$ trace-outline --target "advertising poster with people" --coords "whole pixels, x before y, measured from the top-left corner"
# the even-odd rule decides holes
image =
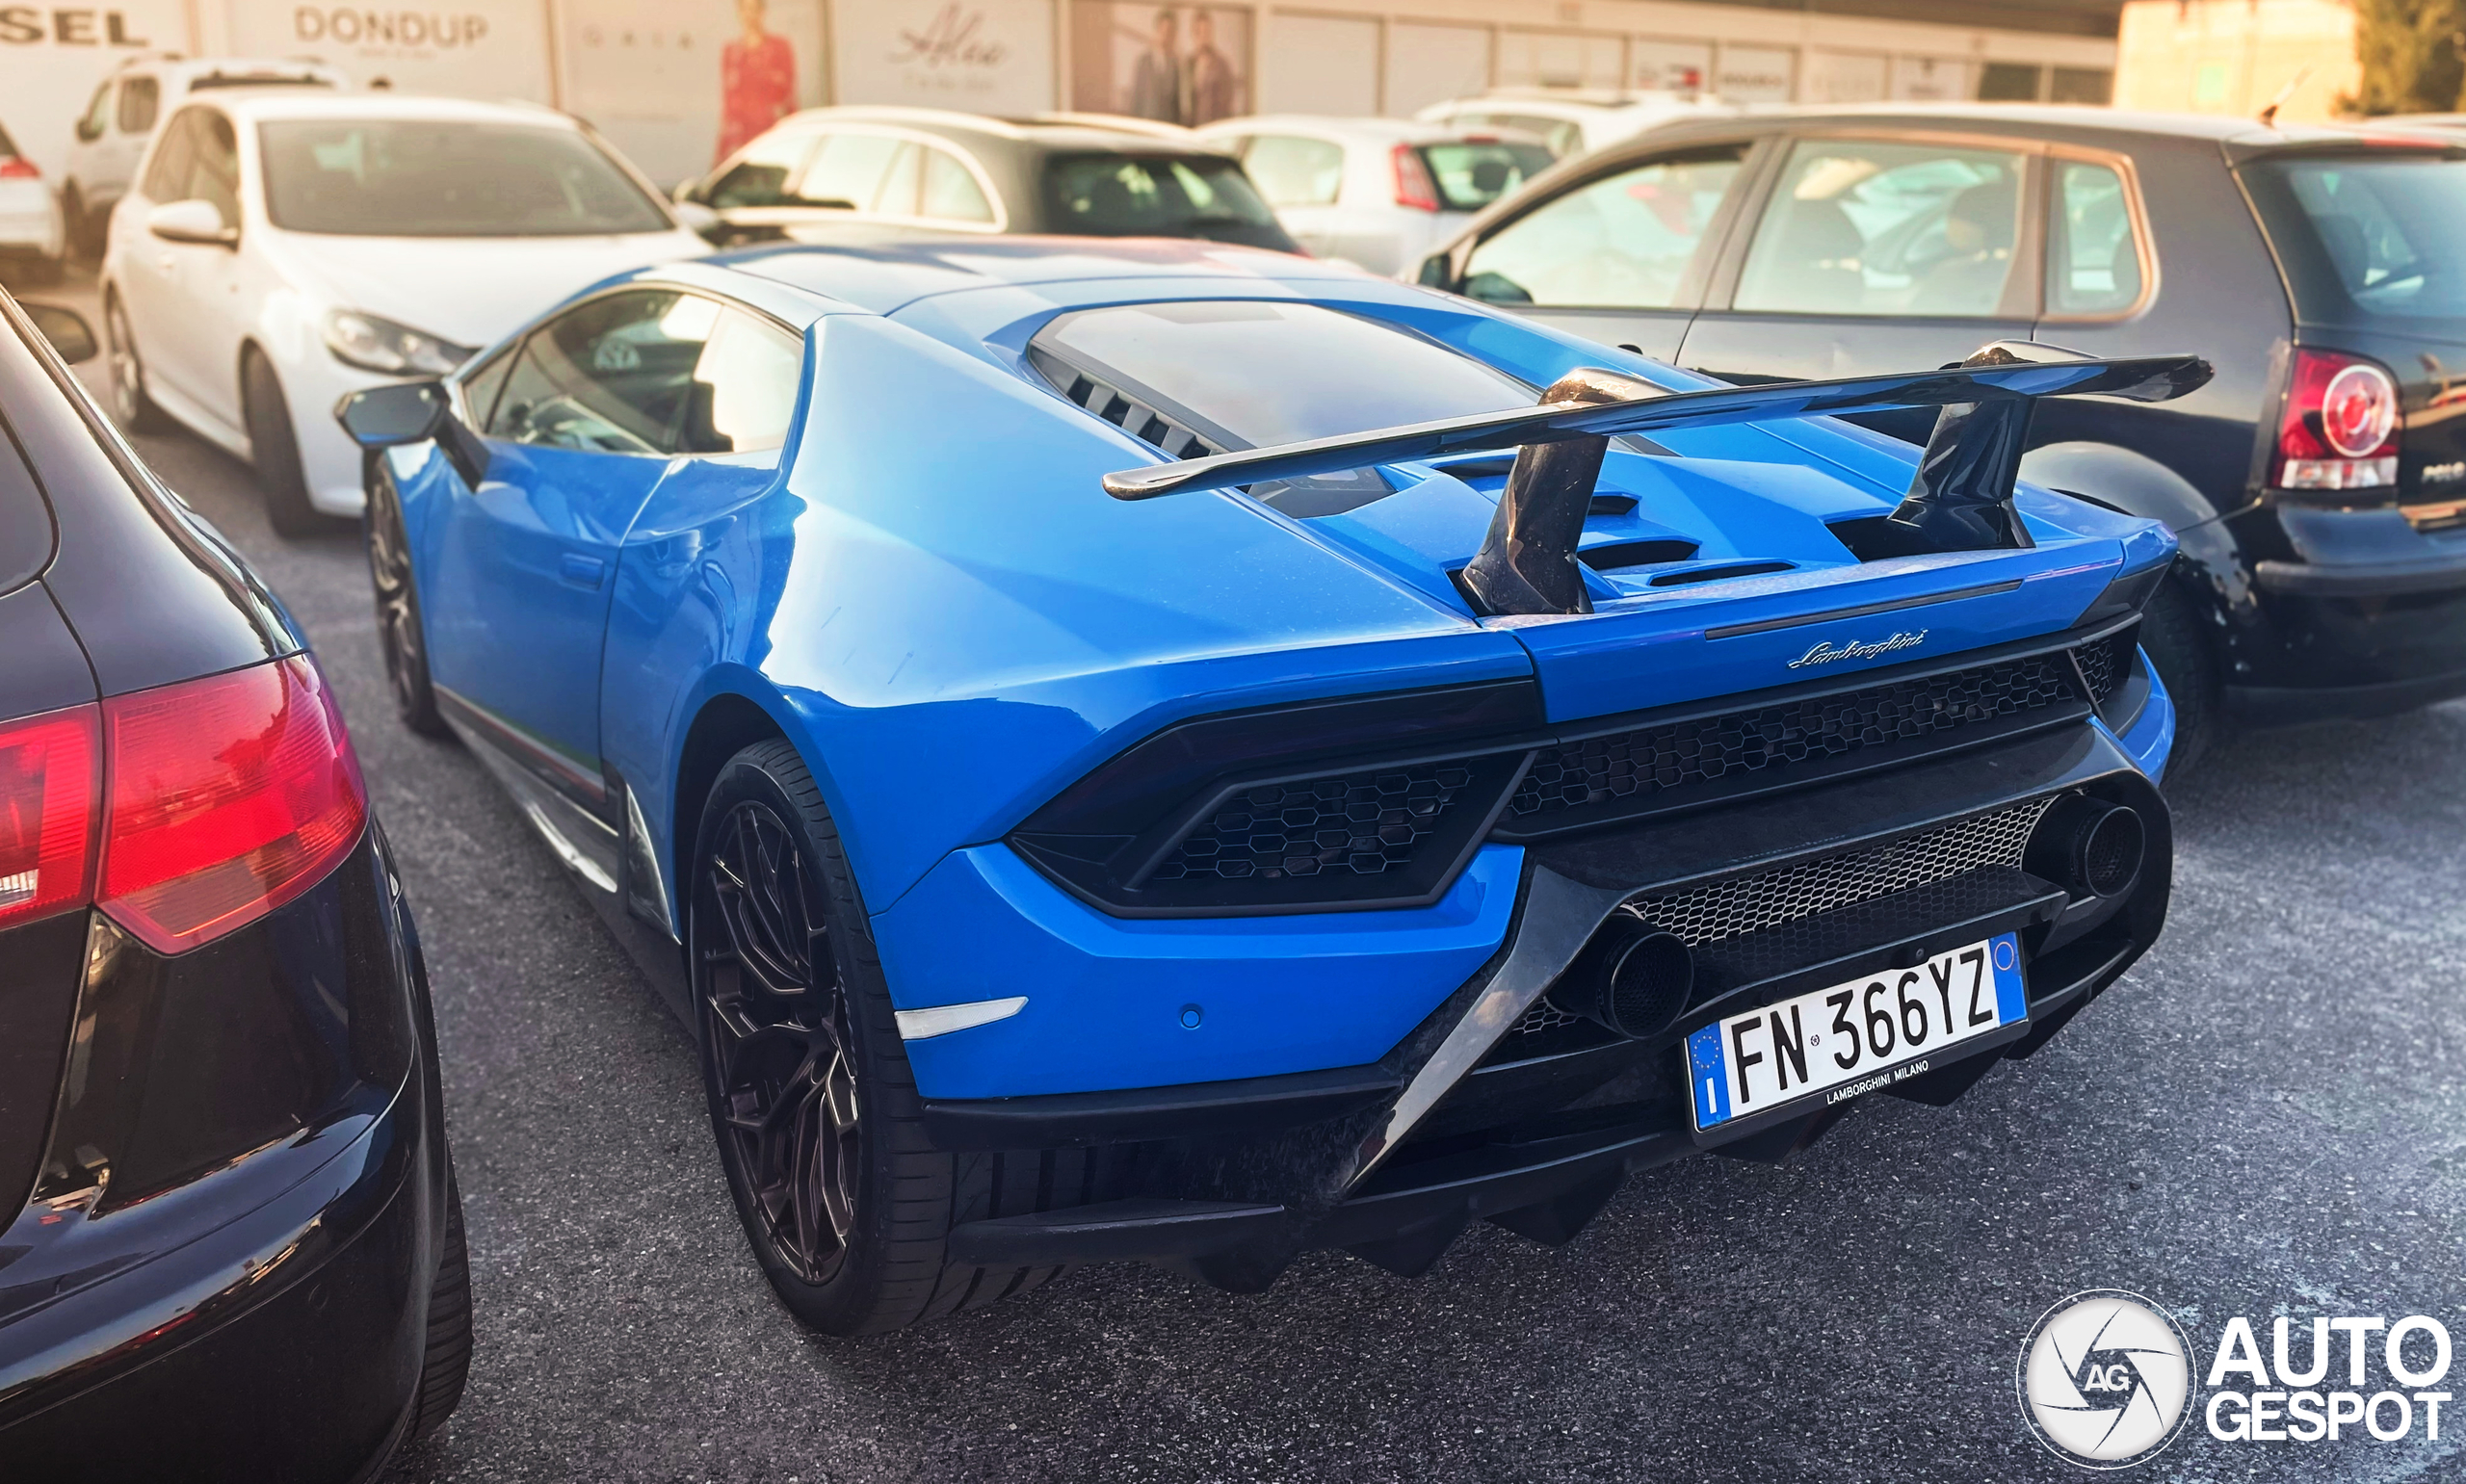
[[[1071,15],[1072,108],[1083,112],[1117,114],[1193,127],[1251,111],[1252,14],[1246,9],[1219,6],[1123,4],[1111,0],[1076,0]]]

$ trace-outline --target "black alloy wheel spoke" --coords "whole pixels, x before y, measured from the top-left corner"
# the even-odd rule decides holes
[[[717,830],[702,872],[704,912],[717,928],[696,950],[706,1045],[722,1137],[774,1253],[805,1282],[824,1282],[838,1269],[855,1222],[860,1178],[862,1099],[834,957],[815,899],[815,887],[798,840],[770,809],[750,802],[737,805]]]

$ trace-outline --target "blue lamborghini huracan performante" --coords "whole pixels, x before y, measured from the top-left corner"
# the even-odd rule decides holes
[[[1421,1272],[1477,1217],[1546,1243],[1572,1238],[1632,1171],[1704,1150],[1771,1160],[1808,1144],[1870,1092],[1948,1105],[2001,1058],[2033,1054],[2151,946],[2171,889],[2169,817],[2156,788],[2173,720],[2134,635],[2174,548],[2163,527],[2014,482],[2034,401],[2066,394],[2164,401],[2211,374],[2188,355],[2112,363],[2023,342],[1905,376],[1735,388],[1351,269],[1224,246],[1012,239],[766,250],[633,273],[572,299],[447,380],[359,392],[338,413],[368,452],[368,546],[398,707],[413,729],[460,737],[496,775],[695,1033],[718,1146],[754,1254],[796,1316],[829,1332],[881,1331],[1023,1291],[1072,1263],[1142,1259],[1238,1291],[1264,1289],[1300,1251],[1338,1246],[1398,1273]],[[1939,408],[1923,451],[1827,414]]]

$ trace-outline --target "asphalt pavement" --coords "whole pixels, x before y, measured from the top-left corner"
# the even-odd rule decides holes
[[[2194,1336],[2196,1380],[2225,1315],[2438,1315],[2466,1341],[2466,705],[2243,739],[2175,792],[2178,889],[2164,941],[2037,1058],[2003,1066],[1950,1109],[1872,1098],[1817,1148],[1779,1167],[1703,1159],[1636,1177],[1577,1242],[1554,1250],[1478,1225],[1425,1278],[1404,1281],[1340,1253],[1307,1256],[1267,1295],[1235,1298],[1136,1265],[1079,1270],[1024,1298],[900,1335],[853,1342],[801,1335],[748,1257],[710,1140],[690,1044],[474,758],[393,721],[356,531],[288,542],[271,534],[247,466],[181,433],[137,440],[162,476],[246,551],[305,626],[345,704],[377,808],[396,846],[433,973],[449,1114],[472,1244],[478,1336],[469,1393],[443,1434],[395,1462],[388,1481],[1309,1479],[2077,1480],[2031,1436],[2015,1403],[2015,1355],[2034,1317],[2069,1292],[2112,1286],[2151,1295]],[[2258,1445],[2212,1442],[2196,1419],[2169,1451],[2130,1478],[2427,1479],[2466,1476],[2459,1441]]]

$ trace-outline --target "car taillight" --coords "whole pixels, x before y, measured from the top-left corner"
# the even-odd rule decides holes
[[[0,179],[38,179],[40,173],[35,163],[21,156],[0,159]]]
[[[2341,490],[2393,486],[2397,483],[2400,410],[2398,385],[2388,371],[2373,361],[2337,352],[2298,349],[2295,354],[2292,382],[2281,423],[2273,486],[2286,489]]]
[[[97,707],[86,705],[0,725],[0,928],[84,905],[90,899],[97,776]]]
[[[1436,212],[1442,208],[1435,185],[1420,154],[1412,145],[1398,143],[1391,151],[1395,205]]]
[[[354,846],[366,819],[365,790],[354,754],[328,689],[309,658],[302,656],[106,700],[102,706],[107,797],[98,900],[101,909],[160,952],[178,953],[262,917],[315,885]]]

